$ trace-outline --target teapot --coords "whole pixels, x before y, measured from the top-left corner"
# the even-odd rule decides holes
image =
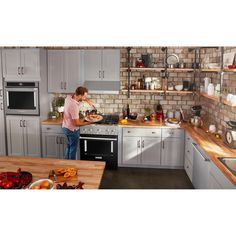
[[[203,126],[203,122],[201,118],[202,117],[197,116],[193,116],[195,117],[191,118],[191,124],[196,127],[202,127]]]

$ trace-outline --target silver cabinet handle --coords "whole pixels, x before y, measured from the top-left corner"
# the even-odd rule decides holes
[[[144,148],[144,140],[142,140],[142,148]]]
[[[20,127],[23,127],[23,122],[24,121],[20,120]]]
[[[7,90],[7,98],[6,96],[7,102],[7,107],[9,107],[9,92]]]
[[[131,131],[127,131],[127,133],[131,133]]]
[[[64,88],[66,91],[66,82],[64,82]]]
[[[26,120],[23,120],[23,127],[26,127]]]
[[[3,102],[1,102],[1,110],[3,110]]]
[[[164,141],[162,141],[162,147],[164,150]]]
[[[102,75],[103,79],[104,78],[104,74],[105,74],[103,70]]]
[[[99,78],[101,78],[101,71],[99,71]]]
[[[57,135],[56,140],[56,144],[59,144],[58,139],[59,137]]]
[[[18,67],[18,74],[19,76],[21,72],[20,71],[20,67]]]
[[[200,155],[203,160],[207,162],[210,161],[206,156],[205,158],[205,156],[199,149],[197,144],[196,143],[192,143],[193,145],[193,146],[197,152],[199,152]]]
[[[137,143],[137,147],[140,148],[140,140],[138,140]]]
[[[21,73],[23,76],[24,72],[24,67],[21,67]]]
[[[0,89],[0,97],[3,97],[3,91],[4,90]]]
[[[61,82],[61,88],[63,91],[63,82]]]

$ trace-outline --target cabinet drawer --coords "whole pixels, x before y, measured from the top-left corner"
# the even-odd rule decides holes
[[[185,149],[185,159],[188,159],[191,164],[193,164],[193,150],[191,151],[189,151]]]
[[[161,137],[161,129],[154,129],[138,128],[123,128],[123,136],[136,136],[140,137],[140,136],[157,137]]]
[[[190,162],[188,158],[185,158],[184,167],[185,170],[188,176],[192,183],[193,166]]]
[[[42,132],[47,133],[63,133],[63,131],[61,125],[42,125]]]
[[[167,128],[169,129],[165,128],[167,129],[162,129],[162,137],[170,137],[179,138],[183,137],[184,131],[181,129]]]

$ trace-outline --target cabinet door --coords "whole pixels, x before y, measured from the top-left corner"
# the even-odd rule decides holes
[[[6,149],[5,144],[6,146],[5,139],[5,128],[4,117],[3,106],[3,102],[4,101],[0,100],[0,157],[2,154],[2,156],[6,155]]]
[[[40,80],[40,54],[39,49],[21,49],[21,73],[22,79],[31,80]]]
[[[65,91],[64,86],[64,54],[62,50],[48,50],[48,92],[53,92],[58,93],[63,92]]]
[[[60,134],[62,135],[58,135],[59,143],[60,143],[59,146],[59,153],[58,157],[61,159],[64,159],[66,150],[67,144],[66,138],[64,134]]]
[[[78,86],[82,86],[82,81],[80,77],[80,71],[81,69],[79,65],[80,61],[80,51],[78,50],[66,50],[65,53],[65,75],[64,88],[66,92],[71,93],[75,92],[75,90]]]
[[[24,139],[24,148],[25,154],[26,156],[39,157],[41,156],[41,151],[40,132],[40,121],[38,117],[23,117],[23,121]]]
[[[2,50],[0,50],[0,99],[3,99],[3,86],[2,71]]]
[[[166,138],[162,140],[162,148],[161,165],[164,166],[170,166],[174,167],[174,166],[178,167],[178,166],[180,167],[184,165],[183,159],[184,155],[184,146],[183,139],[179,138]]]
[[[87,81],[97,81],[102,79],[102,66],[101,62],[102,56],[101,50],[85,50],[83,54],[84,73],[84,80]]]
[[[6,81],[11,80],[16,80],[21,78],[20,57],[20,49],[5,49],[2,51],[3,67],[3,77],[4,77]]]
[[[107,49],[102,51],[102,80],[107,81],[119,81],[120,79],[120,50],[114,49]]]
[[[8,151],[8,155],[11,156],[24,156],[24,152],[23,133],[23,128],[22,117],[20,116],[8,116],[6,117],[7,127],[7,133]]]
[[[140,164],[140,160],[141,146],[141,138],[139,137],[124,137],[123,140],[123,160],[122,158],[123,164]]]
[[[59,150],[59,138],[57,133],[43,133],[43,157],[52,158],[59,158],[60,155]]]
[[[142,152],[141,158],[141,162],[142,164],[151,165],[160,165],[161,161],[161,138],[143,137],[142,136],[141,145],[142,149],[141,154]]]

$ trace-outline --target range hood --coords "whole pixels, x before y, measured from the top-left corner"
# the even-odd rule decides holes
[[[84,86],[88,89],[90,94],[119,94],[120,88],[120,81],[85,81],[84,84]]]

